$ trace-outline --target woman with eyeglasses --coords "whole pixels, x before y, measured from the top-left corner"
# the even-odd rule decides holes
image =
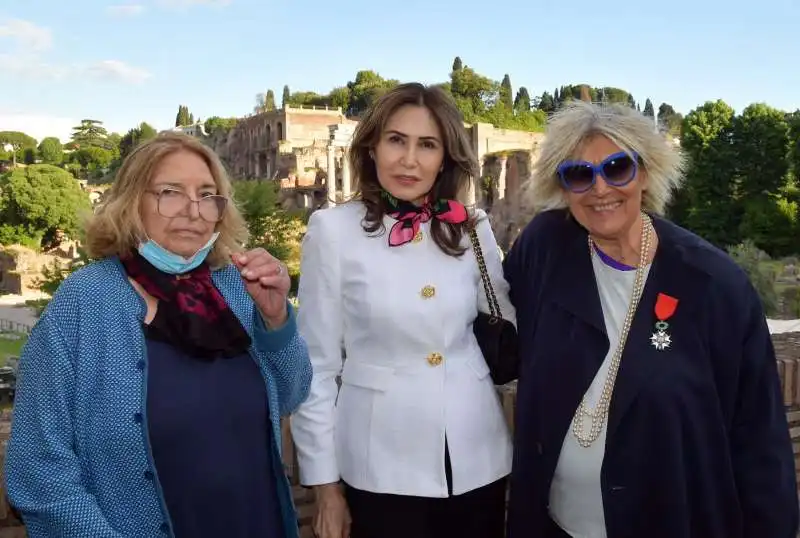
[[[759,297],[745,275],[725,253],[661,216],[680,183],[684,161],[678,147],[653,128],[652,121],[628,107],[575,103],[554,114],[530,183],[529,197],[538,215],[527,225],[503,262],[517,314],[521,356],[508,527],[508,538],[734,538],[794,538],[798,530],[798,503],[794,461],[777,371],[776,359]]]
[[[218,157],[198,140],[170,132],[143,143],[127,157],[105,199],[86,228],[86,248],[96,261],[65,279],[31,333],[21,358],[12,432],[8,447],[5,472],[10,503],[21,512],[30,538],[233,537],[298,537],[297,519],[280,456],[280,417],[289,414],[307,397],[312,372],[305,343],[297,333],[294,311],[286,299],[290,280],[283,265],[262,249],[242,252],[247,233],[242,217],[229,199],[231,187]]]

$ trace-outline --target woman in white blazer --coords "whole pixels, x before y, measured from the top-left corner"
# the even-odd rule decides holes
[[[439,88],[404,83],[378,99],[357,126],[349,155],[357,192],[353,201],[312,213],[304,240],[299,289],[298,326],[308,345],[314,372],[310,396],[290,419],[303,485],[315,487],[318,504],[314,527],[319,538],[444,538],[498,538],[504,535],[506,476],[510,473],[512,449],[509,432],[489,371],[471,327],[479,311],[490,311],[467,232],[475,225],[489,274],[504,318],[515,321],[497,247],[487,216],[481,211],[469,212],[458,200],[479,168],[454,100]]]

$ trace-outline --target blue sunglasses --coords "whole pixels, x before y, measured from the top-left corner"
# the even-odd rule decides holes
[[[603,177],[606,183],[615,187],[623,187],[632,181],[637,174],[639,162],[639,157],[637,153],[618,152],[609,156],[596,165],[587,161],[565,161],[558,166],[557,173],[564,188],[576,193],[586,192],[594,186],[598,174]]]

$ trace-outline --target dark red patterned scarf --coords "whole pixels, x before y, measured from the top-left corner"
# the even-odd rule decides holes
[[[158,300],[157,314],[146,329],[148,337],[176,346],[190,356],[200,359],[228,358],[236,356],[247,351],[251,344],[251,339],[212,281],[210,269],[206,263],[183,275],[170,275],[157,269],[136,252],[121,260],[128,276],[138,283],[145,291]]]

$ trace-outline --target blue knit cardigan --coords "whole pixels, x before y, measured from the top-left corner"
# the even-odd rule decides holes
[[[145,538],[174,536],[149,445],[146,408],[147,353],[142,324],[147,306],[130,284],[118,259],[111,258],[91,264],[69,276],[62,284],[31,333],[21,357],[11,437],[8,444],[5,468],[9,502],[21,512],[30,538]],[[212,279],[253,340],[250,352],[260,367],[268,392],[274,442],[273,453],[275,468],[282,470],[280,417],[291,413],[307,396],[312,373],[306,345],[296,331],[294,311],[290,306],[288,324],[275,331],[268,331],[244,287],[237,270],[231,265],[213,272]],[[284,474],[280,472],[278,488],[287,538],[298,538],[297,521],[290,486]],[[214,424],[209,424],[209,435],[214,435]]]

